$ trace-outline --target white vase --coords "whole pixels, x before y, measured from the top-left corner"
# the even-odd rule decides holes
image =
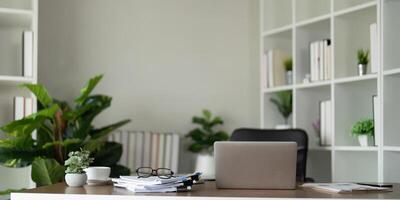
[[[65,176],[65,180],[68,186],[73,187],[80,187],[84,185],[86,183],[87,179],[87,175],[84,173],[80,173],[82,174],[66,174]]]
[[[275,129],[281,130],[286,129],[291,129],[291,126],[287,124],[279,124],[275,126]]]
[[[215,179],[215,165],[214,158],[212,155],[206,154],[200,154],[197,156],[196,163],[196,167],[195,171],[197,172],[201,172],[202,174],[202,179],[208,180],[211,179]]]
[[[360,135],[359,134],[358,139],[360,146],[366,147],[367,146],[371,146],[373,142],[373,137],[370,137],[366,135]]]

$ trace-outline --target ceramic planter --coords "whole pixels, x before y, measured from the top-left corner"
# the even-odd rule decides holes
[[[215,177],[215,165],[214,158],[212,155],[206,154],[200,154],[197,156],[196,163],[196,172],[202,172],[202,178],[206,180],[209,179],[214,179]]]
[[[286,84],[288,85],[292,85],[293,83],[293,72],[291,71],[286,71],[286,75],[285,73],[286,79]]]
[[[360,146],[366,147],[367,146],[372,146],[373,142],[373,137],[370,137],[366,135],[360,135],[359,134],[358,139]]]
[[[358,64],[358,75],[361,76],[368,74],[367,73],[367,65],[363,64]]]
[[[68,186],[73,187],[80,187],[84,185],[86,183],[87,179],[87,175],[84,173],[80,173],[82,174],[66,174],[65,176],[65,180]]]

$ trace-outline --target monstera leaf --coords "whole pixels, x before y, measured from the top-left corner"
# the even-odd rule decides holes
[[[64,166],[60,165],[56,160],[52,159],[36,158],[32,164],[32,179],[38,186],[49,185],[62,181],[64,176]]]

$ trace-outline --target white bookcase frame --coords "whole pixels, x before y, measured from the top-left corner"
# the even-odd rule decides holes
[[[400,51],[400,39],[396,38],[400,33],[400,22],[395,21],[400,15],[396,13],[400,8],[400,1],[392,0],[318,0],[319,5],[315,5],[316,1],[310,0],[260,0],[260,56],[262,60],[264,51],[282,45],[282,49],[288,49],[287,44],[291,44],[291,52],[293,60],[293,84],[269,88],[261,88],[260,92],[261,112],[261,128],[273,128],[278,124],[283,123],[283,119],[268,99],[281,91],[292,91],[293,97],[293,111],[290,122],[293,127],[305,129],[309,136],[309,148],[308,175],[318,181],[351,181],[400,182],[400,171],[396,170],[400,167],[400,135],[397,131],[398,127],[397,117],[400,110],[400,92],[395,92],[400,86],[400,58],[393,53]],[[332,47],[332,75],[330,80],[303,84],[301,80],[309,67],[309,62],[303,52],[309,42],[319,40],[326,35],[330,36]],[[356,140],[350,136],[350,126],[358,119],[368,117],[372,118],[372,95],[378,95],[380,116],[379,121],[381,126],[376,127],[375,133],[379,140],[378,146],[364,147],[359,146]],[[361,77],[356,75],[356,48],[369,48],[369,24],[374,22],[378,24],[379,52],[379,71],[374,74],[370,73]],[[333,146],[320,146],[316,145],[314,132],[311,127],[311,122],[318,118],[318,101],[331,98],[333,109],[332,118]],[[291,16],[291,22],[285,17],[271,15],[276,9]],[[277,41],[286,40],[286,43]],[[274,25],[265,24],[269,22]]]
[[[13,120],[13,100],[15,96],[21,96],[33,98],[33,112],[37,112],[37,100],[35,96],[24,88],[17,87],[21,84],[26,83],[37,83],[38,71],[37,67],[38,47],[38,0],[2,0],[0,3],[0,32],[11,32],[10,35],[16,40],[21,40],[15,47],[16,49],[11,53],[2,51],[1,53],[8,53],[5,55],[11,55],[17,52],[22,52],[22,36],[23,31],[33,31],[33,62],[32,77],[27,77],[22,75],[22,62],[17,61],[16,63],[5,63],[0,61],[0,68],[7,69],[8,71],[12,71],[14,73],[8,74],[0,73],[0,109],[2,114],[0,118],[0,127]],[[13,187],[21,187],[25,188],[30,187],[34,187],[35,185],[30,179],[30,167],[17,169],[7,168],[0,166],[0,176],[3,178],[0,181],[0,190],[9,189]],[[10,42],[9,38],[2,38],[3,41]],[[0,133],[0,137],[4,137],[4,133]]]

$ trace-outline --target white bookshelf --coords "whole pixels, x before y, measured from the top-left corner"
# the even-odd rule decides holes
[[[293,112],[289,120],[292,127],[299,128],[306,130],[309,136],[309,159],[307,169],[308,176],[318,181],[371,181],[400,182],[400,138],[398,120],[400,109],[400,60],[398,53],[400,49],[400,22],[399,17],[400,1],[394,0],[260,0],[260,40],[260,56],[268,49],[276,49],[288,51],[293,59],[293,85],[286,85],[270,88],[261,88],[261,128],[273,128],[284,121],[274,105],[270,103],[270,98],[275,96],[277,92],[286,91],[292,91],[293,97]],[[332,44],[332,73],[330,80],[307,83],[303,83],[304,76],[310,73],[310,56],[309,43],[330,37]],[[380,117],[379,121],[382,126],[376,127],[375,134],[380,140],[377,146],[364,147],[359,146],[358,141],[350,135],[350,127],[361,118],[373,118],[372,95],[378,95]],[[368,65],[368,74],[364,76],[357,76],[356,53],[358,48],[370,48],[370,34],[369,25],[377,22],[380,52],[379,69],[377,73],[372,74]],[[317,138],[312,126],[312,122],[319,118],[319,102],[331,99],[333,108],[332,146],[321,146],[316,142]]]
[[[37,83],[37,44],[38,22],[38,0],[0,0],[0,39],[1,41],[0,50],[0,109],[1,113],[0,118],[0,127],[13,120],[14,114],[13,110],[14,106],[13,100],[15,96],[31,97],[34,101],[34,112],[36,112],[36,99],[33,94],[17,85],[25,83]],[[33,186],[30,177],[30,168],[12,169],[0,167],[0,177],[10,177],[11,174],[13,180],[0,180],[0,190],[22,187],[29,187]],[[22,37],[23,31],[33,31],[33,76],[29,77],[23,75],[23,46]],[[4,133],[0,133],[0,137],[4,137]]]

